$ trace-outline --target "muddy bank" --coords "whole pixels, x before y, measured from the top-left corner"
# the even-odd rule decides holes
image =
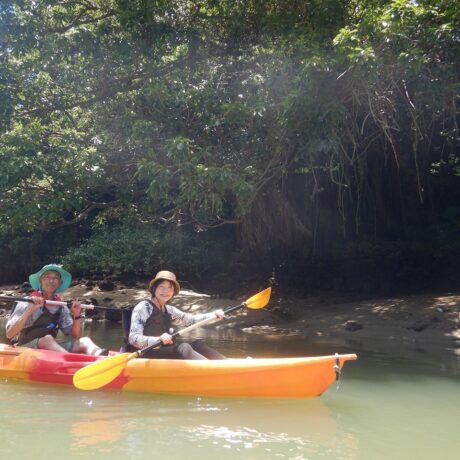
[[[262,310],[241,309],[237,314],[225,319],[213,327],[237,327],[248,333],[255,334],[287,334],[307,339],[320,338],[342,341],[355,341],[366,347],[377,351],[400,346],[425,348],[436,347],[460,355],[460,293],[429,293],[400,297],[353,301],[349,299],[345,301],[339,296],[328,293],[322,293],[300,298],[280,296],[274,288],[270,304]],[[64,299],[78,299],[84,302],[114,308],[114,313],[109,314],[108,318],[115,321],[119,320],[117,309],[135,304],[148,296],[144,283],[123,284],[115,282],[100,282],[80,280],[73,283],[64,295]],[[204,312],[236,305],[257,292],[244,293],[240,298],[217,298],[185,289],[174,300],[173,304],[188,312]],[[31,291],[28,284],[0,286],[0,295],[10,295],[21,296]],[[104,313],[87,311],[86,315],[94,320],[104,320]],[[7,317],[12,304],[0,303],[0,314]]]

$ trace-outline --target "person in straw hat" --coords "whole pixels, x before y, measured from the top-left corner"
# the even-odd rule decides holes
[[[175,343],[171,336],[173,326],[186,327],[197,322],[213,317],[220,319],[224,317],[224,312],[220,309],[208,314],[193,314],[185,313],[167,303],[181,290],[175,274],[169,271],[164,270],[157,273],[155,277],[150,281],[148,288],[152,298],[140,302],[133,308],[128,342],[136,349],[148,347],[160,339],[163,346],[147,352],[144,357],[160,359],[189,359],[194,360],[217,359],[225,359],[225,356],[200,341]]]
[[[89,337],[81,337],[81,304],[77,301],[72,302],[70,309],[66,306],[45,306],[45,300],[61,301],[59,294],[70,286],[72,278],[71,274],[58,265],[49,263],[37,272],[29,276],[29,281],[34,291],[31,297],[33,302],[22,301],[17,303],[6,325],[6,336],[10,343],[24,347],[44,349],[61,352],[69,352],[96,355],[106,355],[108,350],[99,348]],[[71,335],[71,339],[58,342],[56,338],[59,331],[67,336]]]

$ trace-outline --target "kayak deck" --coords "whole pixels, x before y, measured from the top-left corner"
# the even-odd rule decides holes
[[[130,360],[121,374],[104,388],[114,388],[126,391],[166,394],[211,396],[220,397],[265,397],[300,398],[320,396],[335,381],[337,366],[341,369],[346,361],[358,359],[355,354],[344,354],[315,357],[235,359],[205,361],[137,359]],[[50,351],[8,346],[0,344],[0,378],[10,378],[32,382],[73,385],[72,380],[74,373],[85,366],[106,358],[70,353],[66,354]]]

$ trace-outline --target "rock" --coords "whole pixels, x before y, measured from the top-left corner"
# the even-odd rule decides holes
[[[112,281],[104,280],[105,281],[101,281],[98,286],[101,291],[112,291],[115,289],[115,285]]]
[[[90,316],[88,315],[88,311],[85,315],[93,321],[102,321],[104,320],[104,316],[103,313],[91,311],[92,315]]]
[[[110,321],[116,323],[120,322],[122,317],[122,315],[121,310],[113,308],[115,309],[111,310],[106,310],[105,314],[105,318]]]
[[[98,317],[103,315],[104,314],[99,311],[101,310],[93,309],[86,309],[85,312],[85,316],[89,318],[93,318],[96,320],[101,319]],[[88,299],[81,303],[90,303],[94,305],[99,305],[99,303],[98,299],[92,297]]]
[[[363,325],[362,324],[352,320],[349,320],[345,322],[344,325],[345,330],[351,331],[355,331],[363,329]]]
[[[127,279],[128,280],[124,280],[123,283],[126,288],[135,288],[137,286],[137,282],[135,280],[131,280]]]
[[[430,326],[430,321],[428,321],[423,319],[417,321],[410,326],[406,327],[408,328],[406,329],[413,330],[416,332],[420,332],[424,330]]]
[[[85,310],[85,317],[90,318],[92,318],[98,315],[100,313],[93,309],[89,309]]]

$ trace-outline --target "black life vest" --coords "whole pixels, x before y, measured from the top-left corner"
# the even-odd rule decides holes
[[[60,306],[55,313],[51,313],[46,307],[42,307],[42,313],[33,324],[23,329],[19,335],[17,343],[19,345],[27,343],[37,338],[41,338],[49,334],[55,337],[57,336],[59,329],[58,323],[62,308]],[[33,292],[31,296],[39,296],[40,292]],[[58,300],[57,295],[55,300]]]
[[[55,313],[51,313],[46,307],[42,307],[43,311],[37,319],[32,325],[28,327],[23,329],[20,334],[18,340],[18,345],[24,344],[29,342],[37,338],[43,337],[46,335],[50,334],[54,337],[56,337],[58,333],[59,329],[58,322],[60,315],[62,307],[59,307]]]
[[[170,315],[166,310],[163,312],[158,309],[149,299],[144,300],[151,304],[154,310],[147,320],[144,326],[143,333],[144,335],[159,336],[165,332],[169,333],[172,326],[172,320]],[[120,348],[120,352],[132,352],[138,350],[129,343],[129,337],[133,307],[130,307],[126,307],[122,309],[122,323],[124,342]]]
[[[152,336],[156,337],[160,336],[165,332],[169,333],[172,326],[172,319],[166,308],[162,311],[154,304],[150,300],[146,300],[154,307],[152,313],[147,320],[144,327],[143,335],[148,336]]]

